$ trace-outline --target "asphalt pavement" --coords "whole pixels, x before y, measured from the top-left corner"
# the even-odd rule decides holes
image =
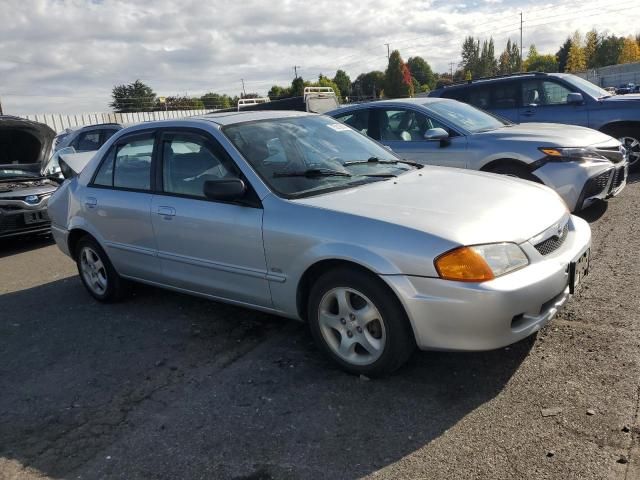
[[[388,479],[640,479],[640,177],[635,177],[620,196],[581,213],[593,226],[592,271],[568,306],[538,335],[504,349],[480,353],[417,352],[406,366],[389,378],[370,380],[344,374],[320,355],[304,325],[280,318],[149,287],[135,286],[131,298],[119,304],[101,305],[88,296],[77,277],[75,265],[46,238],[0,242],[0,479],[68,478],[73,479],[232,479],[236,480],[377,478]]]

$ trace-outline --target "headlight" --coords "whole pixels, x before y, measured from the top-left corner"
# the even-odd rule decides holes
[[[584,148],[574,148],[540,147],[539,150],[547,156],[546,161],[556,161],[560,162],[565,161],[608,161],[608,159],[595,151]]]
[[[490,280],[523,267],[529,264],[528,258],[519,246],[513,243],[498,243],[490,244],[460,247],[445,253],[437,258],[434,263],[439,276],[444,279],[449,280],[472,282],[481,282]]]

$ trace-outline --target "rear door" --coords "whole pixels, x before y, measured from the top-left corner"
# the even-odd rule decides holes
[[[271,301],[262,236],[263,211],[256,195],[251,192],[246,203],[228,203],[207,199],[203,193],[204,181],[242,176],[239,170],[220,144],[207,133],[189,128],[162,132],[159,150],[157,180],[160,189],[152,198],[152,218],[164,280],[162,282],[182,289],[259,306],[271,306]]]
[[[393,107],[377,107],[371,109],[371,126],[369,133],[371,137],[390,147],[397,154],[402,158],[424,164],[438,165],[463,168],[467,166],[466,138],[448,126],[431,116],[419,110],[395,106]],[[426,131],[435,128],[441,128],[449,133],[449,139],[444,141],[433,141],[425,140],[424,135]]]
[[[527,78],[521,80],[521,103],[519,111],[519,119],[520,123],[528,122],[561,123],[575,125],[588,126],[588,110],[586,105],[568,104],[567,99],[568,94],[577,91],[568,85],[556,79],[546,78]]]
[[[151,223],[151,172],[152,158],[155,152],[155,132],[135,132],[119,139],[105,155],[96,173],[84,192],[83,205],[83,216],[102,238],[102,244],[116,269],[122,275],[150,280],[158,280],[160,271],[160,266],[156,256],[156,245]]]

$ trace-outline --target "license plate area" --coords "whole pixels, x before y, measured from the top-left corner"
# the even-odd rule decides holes
[[[26,225],[45,222],[49,220],[49,218],[46,211],[40,210],[41,211],[25,212],[24,215],[24,221]]]
[[[579,258],[569,264],[569,285],[570,293],[574,294],[577,289],[589,272],[590,258],[590,249],[587,249]]]

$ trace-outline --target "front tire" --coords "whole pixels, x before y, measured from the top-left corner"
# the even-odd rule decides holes
[[[405,311],[395,296],[383,282],[372,274],[346,268],[340,268],[328,272],[319,277],[310,292],[308,307],[308,316],[311,332],[319,348],[329,357],[349,373],[371,376],[379,376],[390,373],[405,363],[416,347]]]
[[[123,297],[126,289],[126,282],[117,274],[104,250],[93,238],[86,236],[79,240],[76,249],[76,262],[80,278],[86,289],[96,300],[107,303],[119,300]]]

